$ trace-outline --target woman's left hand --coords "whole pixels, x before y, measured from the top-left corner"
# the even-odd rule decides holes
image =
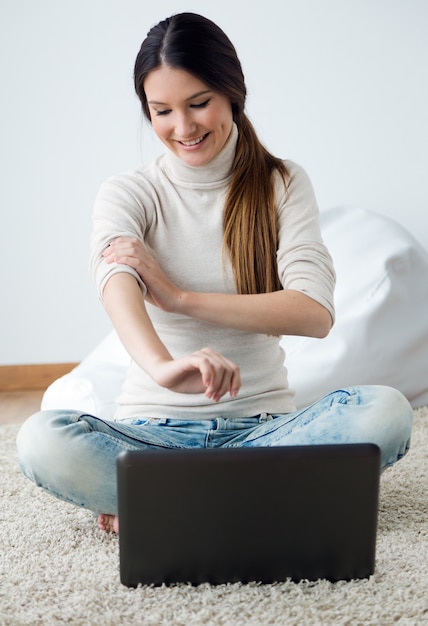
[[[174,310],[174,306],[182,295],[182,291],[173,283],[168,278],[141,241],[139,239],[130,237],[119,237],[111,242],[103,253],[103,257],[107,263],[112,263],[125,264],[135,269],[139,274],[147,289],[146,300],[150,303],[166,311],[170,311]]]

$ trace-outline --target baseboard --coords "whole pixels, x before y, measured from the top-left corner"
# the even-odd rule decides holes
[[[21,390],[28,389],[45,389],[56,379],[71,371],[79,363],[53,363],[49,364],[43,364],[0,366],[0,392]]]

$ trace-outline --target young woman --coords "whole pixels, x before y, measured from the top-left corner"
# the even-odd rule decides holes
[[[335,278],[332,261],[319,233],[318,210],[311,183],[300,166],[274,157],[263,147],[245,113],[246,87],[235,49],[221,29],[201,16],[185,13],[168,18],[151,29],[141,47],[135,63],[135,87],[146,116],[167,152],[146,167],[110,179],[102,186],[95,203],[91,266],[99,295],[131,359],[115,421],[107,421],[75,411],[43,411],[29,418],[17,436],[21,468],[30,479],[56,496],[96,512],[101,529],[118,531],[115,461],[123,449],[227,446],[268,446],[370,441],[380,446],[382,469],[398,460],[408,450],[413,410],[401,393],[389,387],[369,386],[337,390],[306,409],[296,411],[280,344],[281,335],[327,336],[334,319],[333,293]]]

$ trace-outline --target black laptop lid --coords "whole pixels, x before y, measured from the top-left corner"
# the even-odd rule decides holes
[[[379,448],[371,444],[340,445],[147,451],[124,453],[117,459],[120,537],[120,574],[122,583],[129,586],[182,582],[218,584],[239,581],[275,582],[290,578],[294,580],[326,578],[333,581],[368,577],[374,570],[379,481]]]

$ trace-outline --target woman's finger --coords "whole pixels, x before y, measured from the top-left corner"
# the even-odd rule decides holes
[[[239,367],[220,354],[215,352],[208,348],[200,350],[201,360],[200,369],[203,382],[206,387],[206,396],[215,401],[219,401],[227,392],[233,392],[233,397],[237,395],[241,384]]]

